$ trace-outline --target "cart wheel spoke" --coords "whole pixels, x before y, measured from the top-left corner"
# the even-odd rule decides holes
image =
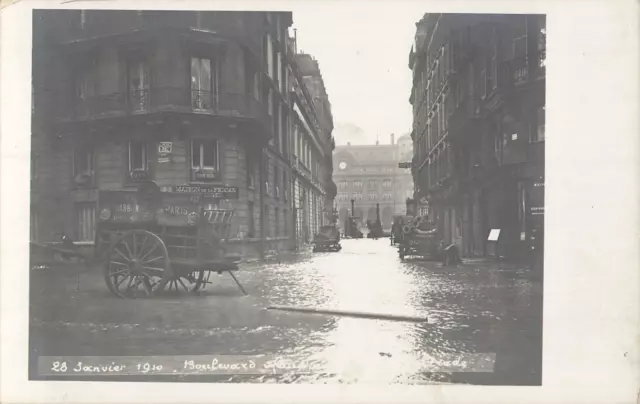
[[[130,263],[132,260],[129,258],[116,247],[113,250],[117,253],[126,261]]]
[[[130,277],[130,274],[125,274],[127,275],[123,276],[121,280],[117,282],[116,287],[116,288],[120,286],[124,281],[125,280]]]
[[[161,256],[157,256],[159,257],[155,257],[155,258],[144,261],[142,262],[145,264],[146,264],[165,258]]]
[[[189,289],[184,283],[181,278],[177,278],[177,281],[182,285],[186,292],[187,292],[191,291]]]
[[[137,245],[136,234],[134,233],[132,234],[133,242],[133,254],[131,255],[133,258],[137,258]]]
[[[135,257],[137,258],[141,258],[141,257],[144,252],[144,250],[148,241],[148,239],[150,238],[145,235],[144,241],[140,248],[137,256]]]
[[[128,268],[123,268],[109,274],[110,276],[114,277],[121,274],[129,272],[129,268],[127,267]]]
[[[158,245],[159,244],[154,244],[153,248],[142,257],[141,256],[140,261],[145,262],[148,257],[157,249]]]
[[[131,250],[127,242],[125,241],[127,240],[126,237],[122,240],[122,243],[125,247],[129,255],[129,257],[134,258],[135,256],[131,251]]]

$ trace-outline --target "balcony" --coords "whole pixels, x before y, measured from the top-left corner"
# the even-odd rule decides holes
[[[543,50],[527,57],[523,57],[512,59],[503,63],[501,67],[500,82],[507,87],[518,87],[530,83],[536,82],[546,77],[546,51]]]
[[[133,90],[127,93],[118,93],[81,98],[76,100],[74,108],[58,117],[61,122],[75,122],[169,112],[198,114],[221,117],[254,120],[262,124],[265,130],[270,132],[272,127],[272,120],[265,106],[249,94],[235,93],[217,93],[173,87],[156,87],[148,89]]]
[[[57,28],[57,38],[59,42],[70,45],[96,41],[113,39],[135,35],[142,35],[147,32],[155,33],[160,31],[165,32],[169,30],[181,32],[210,33],[224,32],[233,36],[241,34],[243,25],[242,16],[228,12],[162,11],[83,10],[72,17],[73,21],[69,21],[64,28]]]

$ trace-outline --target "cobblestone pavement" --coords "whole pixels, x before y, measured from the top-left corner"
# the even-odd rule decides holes
[[[468,260],[456,267],[442,267],[440,263],[414,260],[401,261],[388,239],[372,240],[342,240],[343,251],[331,253],[302,254],[282,262],[253,263],[245,265],[237,275],[249,295],[244,297],[229,276],[224,274],[198,295],[168,295],[151,299],[123,300],[110,296],[98,269],[72,267],[31,270],[31,344],[32,362],[38,355],[113,356],[144,355],[249,355],[268,354],[321,359],[331,371],[323,374],[249,377],[243,376],[205,379],[211,381],[244,381],[334,383],[411,383],[446,382],[482,384],[541,384],[542,282],[536,272],[528,268],[482,260]],[[265,310],[269,305],[277,305],[374,312],[428,317],[428,323],[395,322]],[[496,357],[494,372],[433,373],[424,363],[440,363],[446,356],[463,353],[494,353]]]

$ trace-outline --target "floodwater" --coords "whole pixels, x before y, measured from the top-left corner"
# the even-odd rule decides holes
[[[528,268],[472,259],[457,267],[442,267],[440,263],[414,260],[401,261],[388,239],[342,240],[343,248],[340,252],[305,254],[287,261],[248,265],[236,274],[250,296],[243,296],[229,275],[223,274],[198,295],[165,296],[153,299],[123,300],[110,296],[98,270],[81,270],[78,279],[73,271],[50,268],[32,271],[31,292],[31,344],[32,360],[38,355],[112,356],[155,355],[274,355],[302,361],[311,360],[322,364],[322,372],[232,376],[205,379],[211,381],[241,382],[350,383],[430,383],[435,382],[509,385],[539,385],[541,380],[542,288],[539,274]],[[426,322],[400,322],[267,310],[272,305],[390,314],[428,318]],[[447,367],[451,360],[466,354],[482,354],[494,359],[488,371],[466,368],[454,373]]]

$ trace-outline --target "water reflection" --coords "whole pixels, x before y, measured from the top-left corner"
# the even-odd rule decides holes
[[[319,253],[291,262],[275,263],[244,269],[238,276],[251,296],[241,297],[231,280],[221,277],[200,296],[184,296],[159,300],[125,301],[108,297],[101,281],[75,292],[70,284],[52,277],[43,281],[47,295],[31,294],[36,320],[32,325],[45,335],[40,350],[55,355],[81,355],[272,354],[320,361],[324,367],[324,373],[261,378],[266,382],[418,383],[436,380],[463,382],[477,381],[480,376],[465,374],[433,374],[434,368],[445,365],[454,353],[497,353],[495,380],[528,380],[538,358],[541,333],[541,286],[527,277],[526,271],[483,264],[444,269],[438,262],[400,261],[396,250],[385,240],[343,240],[343,250],[338,253]],[[428,317],[428,323],[397,322],[271,311],[265,309],[271,305],[277,305]]]

